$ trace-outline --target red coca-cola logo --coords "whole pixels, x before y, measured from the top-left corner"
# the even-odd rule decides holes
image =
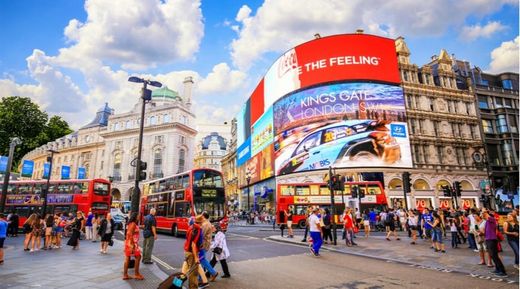
[[[292,50],[283,55],[280,59],[278,67],[278,77],[281,78],[288,72],[298,67],[298,62],[297,58],[296,51],[297,50],[293,49]]]

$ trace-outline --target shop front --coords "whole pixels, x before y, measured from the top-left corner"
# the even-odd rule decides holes
[[[259,212],[265,212],[269,213],[274,214],[275,210],[275,199],[276,183],[275,178],[270,178],[272,179],[266,180],[256,184],[252,187],[254,192],[254,201],[253,205],[255,210]]]
[[[434,208],[434,197],[430,197],[416,196],[415,199],[415,208],[420,211],[422,211],[426,208],[430,209]]]

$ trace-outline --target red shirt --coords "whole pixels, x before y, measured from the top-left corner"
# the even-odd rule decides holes
[[[344,228],[347,229],[353,229],[353,222],[351,217],[350,214],[347,214],[344,218]]]
[[[200,237],[201,227],[197,224],[192,224],[194,225],[190,226],[187,232],[186,236],[186,240],[184,246],[184,250],[187,252],[192,252],[191,246],[191,242],[193,242],[198,246],[199,241]]]

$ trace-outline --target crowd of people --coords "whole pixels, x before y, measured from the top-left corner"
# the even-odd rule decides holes
[[[442,209],[432,210],[425,208],[421,211],[417,210],[394,209],[390,208],[379,211],[372,209],[361,212],[357,209],[346,208],[338,220],[342,226],[342,238],[347,246],[356,246],[355,238],[357,233],[363,228],[365,238],[369,237],[372,231],[381,231],[386,233],[385,240],[390,241],[401,241],[398,231],[408,234],[411,245],[416,245],[419,238],[431,243],[431,250],[442,254],[446,252],[445,243],[449,238],[452,250],[461,248],[462,244],[468,244],[468,248],[473,250],[480,255],[480,265],[485,265],[495,269],[492,273],[500,277],[507,276],[500,254],[502,250],[502,242],[506,240],[513,252],[515,257],[513,266],[518,269],[519,257],[519,217],[517,208],[507,215],[507,219],[499,226],[499,215],[491,210],[473,208],[469,210]],[[302,242],[307,242],[307,237],[310,232],[311,248],[312,255],[319,256],[319,251],[322,244],[332,240],[331,229],[331,216],[328,208],[322,209],[318,207],[308,206],[306,214],[306,226]],[[286,210],[280,211],[279,218],[281,236],[284,237],[284,230],[288,229],[288,238],[293,238],[292,226],[293,218],[293,210],[291,206]]]

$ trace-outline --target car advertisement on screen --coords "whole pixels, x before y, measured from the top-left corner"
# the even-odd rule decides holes
[[[273,112],[275,136],[274,144],[275,154],[275,169],[277,175],[334,167],[412,167],[412,163],[406,119],[403,91],[400,86],[365,82],[348,82],[321,86],[303,90],[283,98],[275,103]]]

